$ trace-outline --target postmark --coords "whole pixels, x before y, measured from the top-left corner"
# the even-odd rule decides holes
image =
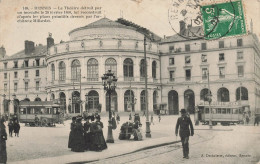
[[[241,0],[236,0],[238,1],[232,1],[224,3],[215,4],[216,8],[212,8],[212,5],[206,5],[201,7],[201,11],[203,20],[204,35],[207,40],[217,39],[222,37],[226,37],[247,34],[246,25],[243,9],[243,5]],[[212,30],[213,25],[214,26],[214,30],[212,32]],[[215,10],[217,7],[218,11]]]

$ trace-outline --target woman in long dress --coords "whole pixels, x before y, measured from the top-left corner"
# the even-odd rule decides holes
[[[91,116],[88,116],[84,119],[86,119],[86,122],[84,124],[84,134],[85,146],[85,150],[90,150],[91,142],[91,134],[90,129],[91,123],[89,122],[91,118]]]
[[[75,152],[84,152],[85,146],[84,137],[84,133],[83,126],[81,122],[82,121],[82,117],[80,115],[78,118],[77,116],[74,132],[75,130],[75,134],[74,138],[75,137],[72,142],[72,148],[71,150]]]
[[[71,130],[69,135],[68,148],[72,148],[72,142],[75,135],[74,136],[75,132],[73,131],[75,131],[76,117],[72,117],[72,122],[70,128]]]
[[[100,116],[98,114],[96,117],[96,122],[92,123],[90,128],[93,133],[94,137],[93,138],[93,146],[92,151],[94,148],[94,151],[101,151],[107,148],[107,143],[106,145],[105,139],[104,137],[102,127],[103,129],[103,124],[100,120]]]

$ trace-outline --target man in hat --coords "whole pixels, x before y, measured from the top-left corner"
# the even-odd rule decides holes
[[[181,109],[181,117],[178,118],[175,130],[176,137],[178,134],[178,130],[180,126],[179,135],[180,135],[183,148],[183,158],[189,159],[189,138],[190,134],[192,136],[194,135],[194,131],[191,119],[189,118],[191,117],[187,117],[185,109]],[[189,127],[190,125],[190,129]]]
[[[7,161],[7,157],[6,144],[7,136],[6,129],[4,124],[5,120],[3,116],[1,119],[0,117],[0,163],[6,163]]]

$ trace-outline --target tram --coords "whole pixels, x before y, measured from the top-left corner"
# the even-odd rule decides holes
[[[38,117],[39,119],[39,125],[42,126],[54,126],[56,122],[57,124],[59,121],[59,115],[60,105],[58,104],[56,104],[52,101],[36,101],[32,102],[28,101],[21,101],[19,105],[19,112],[18,117],[20,122],[23,123],[29,124],[31,126],[38,126],[36,125],[35,124],[35,118]]]
[[[238,124],[242,122],[243,122],[243,115],[244,111],[243,107],[236,102],[232,103],[227,103],[221,102],[217,103],[212,103],[211,105],[203,103],[204,104],[199,104],[197,107],[197,118],[194,119],[199,121],[205,124],[209,124],[209,123],[210,117],[212,121],[212,125],[217,125],[217,123],[221,123],[221,125],[228,125],[237,123]],[[210,113],[210,108],[212,112]]]

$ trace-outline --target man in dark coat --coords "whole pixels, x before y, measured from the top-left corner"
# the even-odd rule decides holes
[[[7,134],[6,132],[4,123],[5,121],[4,117],[0,118],[0,163],[6,163],[7,161],[7,155],[6,146]]]
[[[19,137],[20,125],[18,122],[18,120],[15,120],[14,123],[14,130],[15,136]]]
[[[178,118],[175,130],[176,137],[178,134],[178,130],[180,126],[179,135],[180,135],[183,148],[183,158],[189,159],[189,138],[190,134],[192,136],[194,135],[194,131],[192,123],[190,117],[187,117],[185,109],[181,109],[181,117]],[[190,125],[190,129],[189,127]]]

